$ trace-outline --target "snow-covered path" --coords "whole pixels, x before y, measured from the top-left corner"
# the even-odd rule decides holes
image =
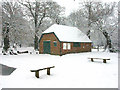
[[[34,55],[26,54],[14,56],[6,56],[0,55],[1,58],[2,56],[2,59],[0,63],[6,65],[17,68],[11,75],[7,76],[0,76],[2,82],[0,82],[1,87],[4,88],[118,88],[118,55],[117,53],[97,52],[89,52],[87,53],[69,54],[62,56],[49,55],[39,54]],[[50,66],[55,66],[55,68],[51,69],[51,75],[47,77],[46,70],[42,71],[40,71],[40,77],[39,79],[35,77],[33,72],[30,72],[30,70],[35,69],[36,69],[42,68]],[[96,60],[95,62],[91,62],[88,58],[89,57],[93,57],[91,56],[108,57],[111,59],[105,64],[102,60]]]

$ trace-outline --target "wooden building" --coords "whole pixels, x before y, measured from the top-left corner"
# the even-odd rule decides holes
[[[74,53],[85,52],[89,52],[91,51],[91,47],[92,41],[83,33],[77,28],[76,27],[72,27],[63,25],[59,25],[55,24],[53,25],[43,32],[41,37],[39,41],[39,53],[42,54],[47,54],[62,55],[69,53]]]

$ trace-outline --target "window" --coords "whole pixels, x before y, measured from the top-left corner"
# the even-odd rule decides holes
[[[73,47],[80,47],[80,43],[79,42],[75,42],[74,44],[73,42]]]
[[[70,50],[71,49],[71,45],[72,44],[68,43],[67,44],[68,47],[66,47]]]
[[[55,40],[53,43],[56,48],[57,46],[57,42]]]
[[[63,43],[63,48],[64,50],[68,48],[65,47],[67,46],[66,43]]]
[[[89,47],[89,44],[86,44],[86,47]]]
[[[66,50],[66,49],[70,50],[71,48],[71,44],[69,43],[63,43],[63,49]]]
[[[83,48],[85,48],[85,43],[83,43]]]
[[[84,48],[85,48],[84,44],[83,47]]]
[[[89,45],[90,44],[86,44],[87,48]]]

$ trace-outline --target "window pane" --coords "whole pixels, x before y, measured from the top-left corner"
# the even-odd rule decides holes
[[[83,48],[85,48],[85,43],[83,43]]]
[[[66,49],[66,43],[63,43],[63,49]]]
[[[68,48],[70,51],[71,47],[71,44],[69,42],[68,44]]]
[[[72,44],[74,45],[72,46],[76,47],[80,47],[80,43],[78,42],[76,42]]]
[[[85,46],[82,47],[85,48]]]
[[[53,42],[55,47],[57,47],[57,42],[55,42],[57,41]]]

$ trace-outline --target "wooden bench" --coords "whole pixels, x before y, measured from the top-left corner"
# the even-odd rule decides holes
[[[103,60],[103,63],[107,63],[106,60],[111,60],[108,58],[89,58],[87,59],[91,59],[92,63],[93,62],[95,61],[92,59],[96,59]]]
[[[39,71],[46,70],[47,68],[47,75],[50,75],[50,70],[51,68],[55,68],[55,66],[51,66],[53,67],[42,68],[44,69],[32,70],[29,71],[34,72],[35,72],[35,75],[38,79],[39,77]]]

